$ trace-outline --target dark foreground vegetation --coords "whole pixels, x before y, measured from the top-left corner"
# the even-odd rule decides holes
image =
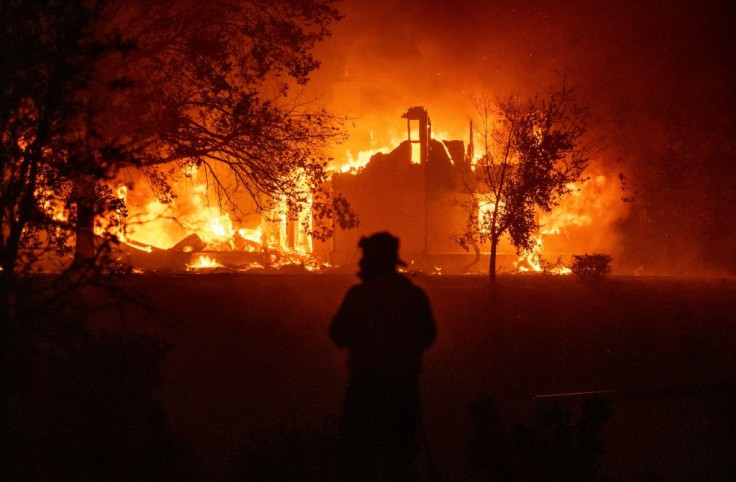
[[[325,330],[346,289],[357,280],[349,276],[305,275],[259,276],[213,274],[176,276],[132,276],[121,281],[117,288],[139,300],[96,311],[79,310],[83,300],[69,299],[65,309],[35,310],[15,332],[9,422],[14,461],[5,468],[12,478],[26,480],[329,480],[333,475],[334,436],[346,377],[344,354],[331,345]],[[588,284],[571,277],[501,276],[496,287],[489,287],[486,277],[418,277],[413,279],[428,292],[435,311],[440,338],[426,356],[422,378],[424,439],[419,465],[424,479],[459,480],[725,480],[736,471],[736,281],[719,279],[611,278]]]

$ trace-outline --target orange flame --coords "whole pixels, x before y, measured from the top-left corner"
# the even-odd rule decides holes
[[[197,257],[195,262],[191,264],[187,264],[187,270],[191,271],[193,270],[206,269],[210,269],[223,267],[223,265],[208,256],[202,255]]]

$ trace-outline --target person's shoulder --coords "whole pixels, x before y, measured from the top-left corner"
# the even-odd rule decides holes
[[[370,297],[368,293],[364,290],[364,286],[361,284],[357,284],[351,286],[347,291],[343,298],[342,303],[342,307],[345,309],[356,309],[356,307],[364,304],[366,298]]]
[[[351,285],[346,294],[346,296],[348,296],[358,294],[365,289],[364,283],[361,283],[357,284]]]
[[[419,286],[413,282],[410,278],[403,274],[397,272],[396,277],[397,284],[408,290],[425,295],[425,291]]]

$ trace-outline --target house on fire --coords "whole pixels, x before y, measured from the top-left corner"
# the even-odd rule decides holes
[[[407,122],[407,139],[388,154],[379,153],[372,156],[369,163],[360,172],[336,174],[333,178],[333,190],[345,196],[359,216],[360,224],[356,230],[335,230],[329,255],[332,265],[356,264],[360,254],[357,247],[360,237],[379,231],[389,231],[400,238],[400,250],[402,258],[418,267],[426,268],[447,266],[459,268],[473,262],[477,254],[466,252],[456,241],[456,237],[464,232],[469,213],[460,205],[460,199],[467,194],[462,190],[464,176],[471,170],[472,139],[467,151],[462,140],[438,140],[432,138],[431,123],[426,109],[422,107],[411,107],[402,116]],[[418,132],[418,138],[412,138],[412,132]]]
[[[380,231],[388,231],[400,238],[400,256],[416,270],[462,273],[473,271],[484,272],[487,266],[487,246],[477,246],[469,252],[463,249],[456,240],[466,231],[469,220],[469,195],[465,184],[471,176],[471,162],[473,157],[472,134],[467,149],[463,140],[433,140],[430,118],[424,107],[411,107],[402,116],[407,122],[407,139],[390,152],[375,154],[361,171],[332,175],[332,190],[346,198],[360,218],[359,227],[348,230],[335,229],[332,238],[324,242],[309,238],[305,218],[291,219],[285,216],[251,216],[249,224],[235,226],[228,215],[220,213],[213,219],[211,209],[197,209],[205,203],[189,198],[170,218],[156,219],[165,224],[164,231],[172,226],[181,228],[183,223],[177,217],[186,216],[188,208],[204,220],[188,232],[182,228],[182,239],[170,247],[158,247],[127,238],[121,245],[121,258],[136,268],[147,270],[172,270],[220,268],[231,270],[266,270],[281,269],[281,265],[313,263],[315,267],[328,260],[332,266],[354,269],[361,255],[358,245],[360,238]],[[513,248],[499,246],[499,259],[511,256],[507,263],[516,259]],[[200,191],[191,188],[190,196]]]

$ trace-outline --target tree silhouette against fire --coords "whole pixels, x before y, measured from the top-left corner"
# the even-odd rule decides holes
[[[314,227],[316,237],[329,237],[333,225],[348,226],[356,221],[346,201],[324,191],[327,160],[322,153],[326,146],[343,138],[342,119],[311,104],[296,93],[320,64],[311,53],[315,44],[329,35],[331,26],[341,18],[332,0],[305,2],[247,0],[132,2],[114,0],[84,1],[45,1],[11,0],[0,3],[0,93],[0,335],[2,367],[0,402],[7,408],[10,335],[17,328],[26,333],[24,306],[53,310],[38,288],[22,276],[47,268],[40,263],[46,252],[65,258],[75,255],[73,283],[62,290],[62,294],[83,284],[99,284],[100,276],[116,270],[105,255],[118,239],[94,228],[103,217],[116,222],[125,217],[125,206],[105,183],[127,166],[144,169],[163,201],[171,198],[168,181],[161,164],[203,167],[217,191],[220,203],[232,203],[231,189],[247,190],[262,210],[274,199],[284,200],[295,217],[308,197],[315,196],[310,208],[327,227]],[[0,410],[0,432],[6,434],[7,412]]]
[[[536,215],[537,209],[549,213],[560,199],[574,189],[573,183],[584,181],[583,174],[593,154],[592,146],[584,143],[588,125],[589,111],[575,103],[573,92],[563,82],[561,87],[552,91],[545,97],[535,97],[523,100],[514,95],[494,101],[484,96],[474,98],[478,121],[474,134],[482,154],[464,181],[464,191],[468,196],[461,201],[468,211],[467,231],[457,239],[465,249],[480,243],[490,243],[490,257],[489,276],[493,282],[496,277],[496,255],[498,243],[507,234],[517,250],[531,250],[534,246],[534,234],[539,228]]]
[[[329,237],[333,225],[348,226],[356,221],[346,202],[323,189],[327,179],[324,147],[343,139],[342,120],[302,98],[298,92],[319,64],[311,52],[316,43],[329,35],[329,27],[341,17],[329,0],[294,6],[293,2],[269,2],[229,0],[199,4],[177,0],[143,3],[108,0],[97,2],[38,3],[17,1],[2,4],[3,75],[2,136],[2,265],[5,275],[35,264],[30,258],[17,267],[17,260],[45,248],[67,255],[74,250],[78,259],[93,259],[100,240],[94,236],[94,221],[104,212],[125,210],[100,183],[115,177],[124,167],[140,167],[149,177],[161,201],[171,197],[167,173],[173,166],[196,165],[205,171],[221,202],[236,210],[232,195],[236,190],[246,190],[260,209],[268,209],[273,200],[285,200],[291,215],[296,216],[311,196],[315,221],[314,234],[320,238]],[[71,236],[76,230],[76,246],[70,246]]]

